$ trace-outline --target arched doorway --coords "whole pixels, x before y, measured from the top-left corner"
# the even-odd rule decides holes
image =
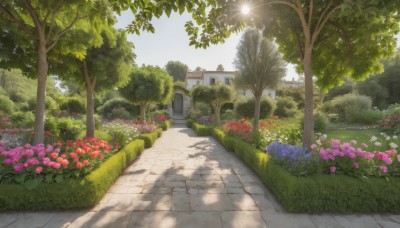
[[[173,106],[173,113],[179,115],[183,115],[183,95],[179,93],[175,93],[174,95]]]

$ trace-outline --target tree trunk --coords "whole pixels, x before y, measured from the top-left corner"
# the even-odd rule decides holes
[[[313,135],[314,131],[313,108],[313,86],[312,63],[312,47],[306,45],[303,62],[305,81],[305,99],[304,122],[304,131],[303,140],[304,144],[306,147],[310,147],[312,143]]]
[[[41,38],[39,42],[38,49],[38,75],[37,96],[37,100],[35,114],[34,133],[34,137],[33,144],[35,145],[40,144],[44,142],[44,133],[45,113],[45,109],[46,87],[46,83],[48,71],[47,53],[46,46],[46,42],[44,38]]]
[[[86,84],[86,92],[87,102],[86,119],[87,117],[86,124],[86,137],[94,138],[95,125],[94,114],[94,103],[93,98],[95,82],[90,79],[86,61],[83,61],[83,71]]]
[[[255,108],[253,124],[253,128],[254,134],[257,134],[258,132],[259,126],[260,114],[260,110],[261,96],[255,96]]]
[[[146,122],[146,111],[147,105],[145,104],[140,104],[140,108],[141,120],[145,122]]]

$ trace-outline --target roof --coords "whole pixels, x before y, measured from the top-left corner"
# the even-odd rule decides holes
[[[193,72],[187,72],[186,77],[186,79],[203,79],[204,77],[203,71],[195,71]]]

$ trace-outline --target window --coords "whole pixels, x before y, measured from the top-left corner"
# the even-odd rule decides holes
[[[200,85],[200,81],[198,79],[196,85]]]
[[[231,83],[231,79],[229,78],[225,78],[225,85],[230,85]]]
[[[210,78],[210,85],[214,85],[216,82],[215,78]]]

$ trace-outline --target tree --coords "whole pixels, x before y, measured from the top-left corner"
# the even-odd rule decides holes
[[[280,54],[277,50],[277,47],[270,41],[264,37],[262,35],[258,30],[252,29],[247,29],[239,43],[235,61],[235,64],[240,73],[235,75],[235,84],[241,84],[251,89],[255,99],[255,106],[253,127],[254,132],[258,132],[259,127],[260,109],[260,104],[263,91],[267,88],[277,88],[279,81],[285,76],[285,65]]]
[[[396,44],[395,36],[399,31],[399,26],[397,12],[399,8],[400,2],[379,0],[375,1],[355,0],[356,1],[338,0],[317,1],[311,0],[275,0],[263,1],[251,1],[251,8],[256,10],[249,15],[257,15],[244,21],[242,17],[238,17],[238,3],[233,1],[220,2],[213,7],[215,14],[211,12],[205,16],[200,16],[196,21],[200,26],[195,26],[191,23],[187,24],[187,30],[190,35],[191,42],[197,47],[203,47],[210,43],[217,42],[225,39],[233,31],[240,30],[245,24],[261,26],[266,34],[276,37],[276,41],[284,55],[284,60],[299,65],[298,70],[304,72],[305,88],[304,144],[310,147],[313,137],[313,76],[317,76],[317,83],[322,87],[330,87],[347,76],[357,79],[365,78],[371,73],[375,73],[383,70],[378,60],[383,57],[392,55]],[[199,33],[200,28],[207,31],[204,33]]]
[[[44,139],[44,130],[46,86],[46,82],[49,69],[49,60],[52,53],[60,40],[79,22],[83,20],[90,20],[96,29],[97,23],[113,20],[113,16],[109,9],[113,6],[107,1],[87,1],[83,2],[75,0],[71,1],[59,0],[61,1],[41,1],[37,0],[27,1],[6,0],[0,3],[0,22],[3,33],[0,38],[2,43],[12,44],[7,51],[15,50],[12,52],[8,52],[9,55],[2,58],[0,62],[8,67],[13,66],[30,70],[31,75],[35,73],[38,79],[37,96],[37,102],[35,114],[34,134],[34,144],[42,143]],[[77,55],[85,56],[85,47],[78,46]],[[29,59],[28,63],[24,61],[20,61],[21,58]]]
[[[218,65],[216,70],[219,71],[224,71],[224,68],[222,64],[220,64]]]
[[[168,73],[169,74],[173,77],[174,81],[185,81],[187,70],[188,72],[188,67],[187,65],[182,63],[183,62],[175,61],[169,61],[166,65],[165,67]]]
[[[201,67],[197,66],[195,69],[195,71],[205,71],[205,69]]]
[[[71,73],[63,75],[64,77],[73,78],[79,83],[85,85],[86,89],[86,114],[87,116],[86,137],[94,137],[95,122],[94,119],[94,93],[97,92],[97,93],[113,89],[127,84],[130,78],[129,77],[130,72],[135,56],[132,51],[133,44],[127,41],[124,31],[107,28],[111,30],[108,32],[103,31],[101,34],[103,40],[103,44],[99,47],[88,48],[86,56],[83,60],[78,59],[72,56],[70,62],[66,65],[70,68]],[[90,35],[85,32],[81,31],[81,36],[87,37]],[[63,69],[60,65],[58,69]]]
[[[232,101],[234,97],[234,92],[231,86],[226,85],[217,83],[217,84],[210,86],[199,85],[195,87],[192,91],[192,95],[194,102],[203,102],[208,103],[212,105],[214,109],[214,114],[215,120],[218,124],[220,121],[220,116],[221,110],[223,105]]]
[[[173,91],[173,80],[166,71],[158,67],[150,66],[144,66],[140,67],[135,67],[130,76],[131,80],[125,87],[118,89],[123,97],[131,102],[140,106],[141,119],[145,121],[146,119],[146,111],[149,105],[156,103],[167,104],[171,100]]]

